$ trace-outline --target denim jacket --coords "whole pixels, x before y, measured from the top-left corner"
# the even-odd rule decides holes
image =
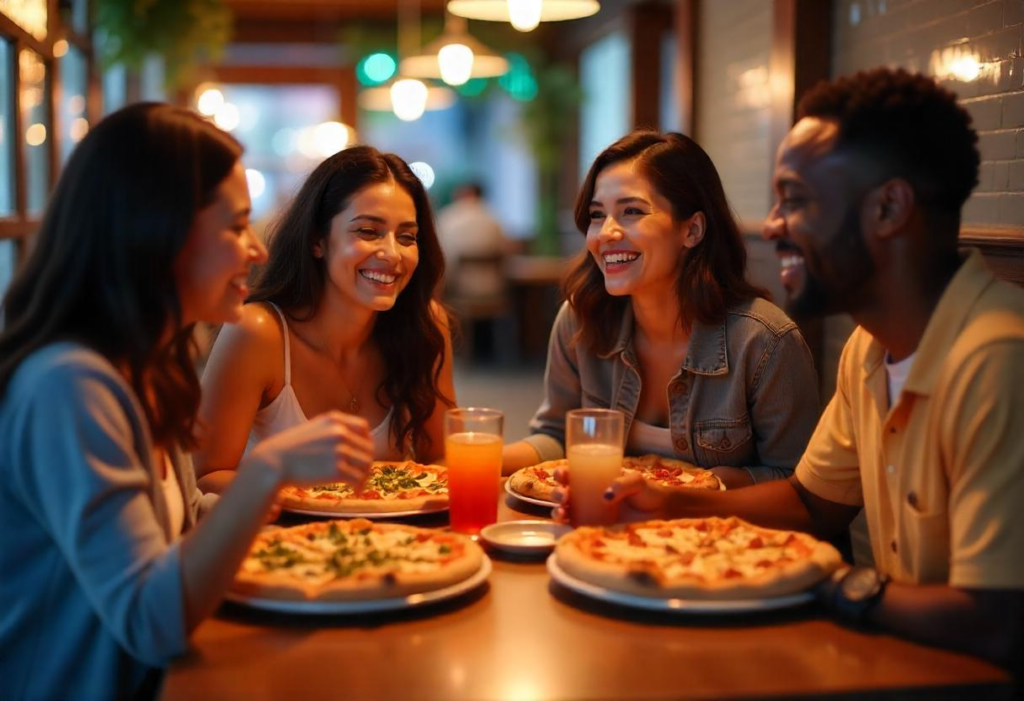
[[[817,423],[819,412],[817,381],[812,356],[797,327],[780,309],[764,299],[753,299],[730,309],[724,322],[716,326],[694,325],[685,362],[666,388],[674,457],[705,467],[729,466],[746,468],[755,482],[787,477],[797,464]],[[601,356],[572,342],[580,324],[566,302],[557,315],[550,337],[543,402],[530,423],[531,435],[525,439],[538,451],[542,461],[564,457],[565,413],[574,408],[613,408],[624,412],[626,437],[640,402],[641,380],[633,344],[634,321],[631,307],[627,305],[617,342],[610,353]]]

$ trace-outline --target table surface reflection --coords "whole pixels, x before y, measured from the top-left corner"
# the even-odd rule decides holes
[[[542,560],[512,560],[492,554],[494,570],[487,584],[469,595],[422,609],[355,616],[294,616],[262,612],[228,604],[195,631],[191,653],[172,664],[161,695],[165,701],[205,698],[285,699],[299,695],[353,699],[650,699],[853,694],[906,691],[910,696],[932,698],[1011,698],[1008,676],[998,668],[973,658],[923,646],[880,633],[849,628],[830,621],[814,604],[786,611],[720,616],[672,615],[636,611],[588,600],[551,582]],[[503,496],[499,519],[543,517],[545,513]],[[445,525],[435,517],[423,525]]]

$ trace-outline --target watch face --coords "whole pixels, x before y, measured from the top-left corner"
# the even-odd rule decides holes
[[[880,589],[880,580],[878,571],[869,567],[854,567],[841,582],[842,594],[851,601],[861,601],[869,598],[877,593]]]

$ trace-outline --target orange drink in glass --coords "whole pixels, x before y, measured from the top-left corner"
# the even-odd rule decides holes
[[[600,409],[582,409],[569,411],[566,418],[566,437],[570,494],[570,515],[573,525],[609,525],[618,521],[618,509],[607,502],[603,496],[610,484],[622,472],[624,415],[619,411]]]
[[[450,522],[453,531],[475,535],[485,526],[496,522],[502,461],[503,433],[503,416],[500,410],[481,408],[462,408],[446,411],[445,424],[445,450],[448,471]]]

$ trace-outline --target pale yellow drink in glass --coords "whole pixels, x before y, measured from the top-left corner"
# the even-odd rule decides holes
[[[571,502],[571,519],[574,525],[610,525],[618,520],[618,509],[607,501],[603,495],[613,480],[621,474],[623,453],[621,445],[590,443],[570,446],[567,453],[568,457]]]

